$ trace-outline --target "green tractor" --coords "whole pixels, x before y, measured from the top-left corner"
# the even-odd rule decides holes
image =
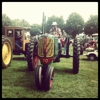
[[[73,56],[69,55],[68,56],[69,52],[69,39],[68,37],[67,47],[68,49],[66,50],[67,54],[67,55],[65,55],[61,54],[62,48],[61,49],[61,45],[62,44],[58,43],[58,38],[53,35],[49,34],[46,34],[44,30],[44,25],[46,24],[43,24],[43,31],[42,29],[43,34],[37,39],[35,38],[30,40],[29,45],[28,43],[27,54],[27,61],[28,67],[30,71],[35,70],[35,81],[37,89],[42,90],[44,89],[45,91],[49,91],[53,83],[54,75],[54,67],[50,65],[52,64],[50,63],[59,62],[55,59],[59,59],[57,58],[63,57],[68,58],[73,57],[73,74],[77,74],[79,71],[79,62],[80,48],[80,44],[77,39],[74,40],[73,49]],[[44,14],[43,13],[43,18],[44,18]],[[41,63],[39,66],[39,62]],[[43,20],[44,23],[44,19]]]

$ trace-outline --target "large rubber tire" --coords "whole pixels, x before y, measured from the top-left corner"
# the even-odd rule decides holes
[[[53,83],[54,75],[54,67],[50,66],[49,66],[46,72],[44,83],[45,86],[44,87],[45,91],[49,91]]]
[[[10,66],[12,58],[13,51],[12,47],[12,43],[10,39],[7,37],[3,35],[2,36],[2,68],[4,69]]]
[[[32,38],[28,44],[27,53],[26,60],[27,58],[27,64],[30,71],[33,71],[38,65],[38,60],[39,60],[37,55],[34,55],[34,52],[37,51],[36,44],[37,46],[37,40],[34,38],[33,40]],[[36,61],[37,59],[37,62],[35,64],[34,66],[34,61]]]
[[[42,87],[43,83],[42,85],[43,81],[42,70],[42,66],[37,66],[35,70],[35,82],[37,89],[42,90],[43,86]]]
[[[79,61],[80,49],[80,42],[76,39],[74,40],[73,49],[73,73],[76,74],[79,72]]]
[[[95,54],[91,54],[88,56],[89,60],[93,61],[96,60],[96,55]]]

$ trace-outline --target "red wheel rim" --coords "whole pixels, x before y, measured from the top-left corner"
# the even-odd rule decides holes
[[[36,56],[33,58],[33,63],[34,67],[37,67],[38,65],[39,58]]]
[[[52,85],[54,76],[54,72],[53,70],[52,75],[50,81],[50,88]]]

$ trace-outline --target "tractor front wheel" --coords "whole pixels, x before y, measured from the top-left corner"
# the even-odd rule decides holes
[[[37,66],[35,70],[35,81],[37,89],[42,90],[43,86],[42,87],[43,83],[42,85],[43,81],[42,70],[42,66]]]
[[[53,83],[54,77],[54,67],[50,66],[49,65],[45,75],[45,78],[44,82],[45,86],[44,87],[45,91],[49,91]]]

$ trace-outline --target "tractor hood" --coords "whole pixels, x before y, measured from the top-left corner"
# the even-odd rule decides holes
[[[58,38],[53,35],[49,34],[45,34],[47,33],[43,34],[40,36],[39,35],[38,44],[38,53],[39,57],[52,57],[58,54]]]

